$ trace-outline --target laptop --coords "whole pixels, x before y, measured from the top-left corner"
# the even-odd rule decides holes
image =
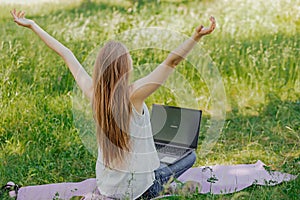
[[[154,141],[158,154],[159,158],[162,163],[168,164],[172,164],[191,153],[197,149],[202,111],[200,110],[190,109],[164,105],[152,104],[151,120],[151,124],[153,135]]]

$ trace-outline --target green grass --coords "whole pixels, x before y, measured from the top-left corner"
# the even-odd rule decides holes
[[[200,44],[211,57],[222,77],[226,93],[226,118],[225,125],[218,141],[209,154],[204,157],[198,156],[195,166],[219,164],[253,163],[260,159],[273,169],[297,175],[300,170],[300,25],[300,0],[290,1],[255,1],[247,0],[227,1],[223,0],[194,2],[184,1],[155,1],[151,3],[144,1],[78,1],[73,4],[63,3],[59,4],[18,6],[1,5],[0,24],[0,98],[0,185],[12,180],[23,185],[31,185],[70,181],[78,181],[95,176],[95,159],[86,149],[80,139],[78,129],[73,122],[72,99],[74,82],[73,78],[61,59],[44,45],[30,30],[16,26],[11,19],[8,11],[14,7],[26,9],[28,16],[36,21],[52,35],[69,47],[81,62],[87,61],[89,55],[99,44],[117,34],[130,29],[156,26],[165,28],[189,35],[200,22],[208,26],[208,17],[213,14],[218,22],[217,28],[212,35],[203,39]],[[300,194],[300,177],[295,180],[272,187],[254,186],[240,192],[229,195],[194,195],[195,199],[296,199]],[[184,62],[176,69],[190,83],[197,98],[198,107],[205,112],[201,128],[200,142],[203,140],[210,124],[210,112],[212,105],[208,88],[205,83],[205,78],[198,74],[188,62]],[[168,51],[150,50],[135,50],[132,55],[135,66],[162,62]],[[166,88],[161,88],[146,101],[149,106],[153,103],[163,103],[177,105],[179,100]],[[140,72],[136,66],[135,74],[136,78],[143,75],[146,70]]]

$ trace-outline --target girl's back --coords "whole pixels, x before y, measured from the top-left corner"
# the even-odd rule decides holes
[[[130,135],[132,148],[125,160],[123,167],[118,167],[111,169],[104,167],[102,159],[100,149],[99,150],[96,168],[97,185],[102,194],[112,197],[119,198],[126,198],[135,199],[144,193],[146,189],[152,185],[155,179],[154,170],[158,168],[160,163],[157,154],[154,144],[153,139],[150,121],[150,115],[146,104],[143,104],[143,114],[138,113],[132,105],[132,114],[130,122]]]

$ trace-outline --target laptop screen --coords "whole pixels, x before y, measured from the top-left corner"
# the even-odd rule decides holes
[[[163,105],[153,104],[152,109],[151,119],[151,123],[154,140],[156,142],[179,145],[180,146],[187,147],[195,149],[197,148],[199,134],[200,124],[202,112],[201,110],[197,110]]]

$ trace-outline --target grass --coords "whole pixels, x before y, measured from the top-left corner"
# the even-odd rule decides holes
[[[73,78],[61,59],[47,48],[30,30],[18,27],[11,20],[9,12],[13,7],[26,9],[28,16],[36,21],[51,34],[70,48],[81,62],[88,63],[89,55],[100,43],[109,39],[114,35],[130,29],[157,26],[189,35],[197,24],[202,21],[206,26],[209,15],[214,15],[218,22],[216,31],[199,43],[205,51],[210,56],[221,75],[226,93],[226,119],[222,134],[209,154],[203,157],[199,153],[195,166],[223,164],[255,163],[259,158],[272,169],[298,175],[300,170],[300,51],[300,1],[273,1],[269,0],[259,1],[244,0],[228,1],[223,0],[215,1],[204,0],[199,2],[179,1],[78,1],[74,4],[66,3],[43,5],[1,5],[0,28],[0,95],[1,99],[0,108],[0,185],[12,180],[23,185],[30,185],[69,181],[78,181],[95,176],[95,159],[86,149],[79,136],[79,131],[74,122],[72,99],[74,83]],[[228,195],[193,195],[194,199],[297,199],[300,193],[299,176],[296,180],[273,187],[254,186],[237,193]],[[197,99],[197,107],[204,111],[204,118],[201,127],[200,143],[204,139],[211,122],[210,112],[212,108],[209,89],[204,78],[194,70],[189,62],[183,62],[177,69],[177,74],[181,74],[190,84]],[[162,61],[169,52],[155,49],[133,51],[132,55],[135,67],[135,78],[145,75],[145,71],[152,69],[153,65],[140,71],[141,67]],[[167,88],[161,88],[147,100],[146,104],[159,103],[178,105],[181,101]],[[181,88],[180,82],[172,83]]]

